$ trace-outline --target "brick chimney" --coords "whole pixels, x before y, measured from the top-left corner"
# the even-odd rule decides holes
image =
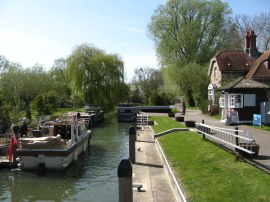
[[[250,42],[249,31],[247,31],[245,35],[245,47],[244,45],[245,49],[250,48]]]
[[[247,31],[245,35],[245,52],[251,57],[255,57],[255,58],[259,56],[258,51],[256,47],[256,37],[257,37],[254,32],[253,30],[249,30],[251,31]]]

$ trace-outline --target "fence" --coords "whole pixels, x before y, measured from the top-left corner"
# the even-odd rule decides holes
[[[232,147],[237,151],[244,152],[250,155],[258,155],[259,144],[258,146],[252,136],[242,130],[238,130],[238,128],[234,129],[221,128],[208,125],[201,123],[200,124],[196,124],[197,126],[197,132],[203,134],[204,139],[206,137],[216,142],[226,144],[224,145],[228,147]]]
[[[137,114],[137,120],[136,118],[137,122],[137,126],[141,127],[143,131],[144,129],[144,125],[148,125],[148,115],[141,114]]]

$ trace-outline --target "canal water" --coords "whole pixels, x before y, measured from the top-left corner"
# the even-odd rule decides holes
[[[115,117],[109,121],[105,121],[104,124],[92,129],[92,146],[87,153],[81,155],[76,163],[73,163],[66,171],[49,171],[42,175],[38,175],[35,171],[7,170],[4,169],[0,170],[0,201],[13,201],[11,202],[28,201],[86,201],[97,202],[118,201],[118,187],[117,168],[122,158],[128,158],[128,131],[131,124],[125,123],[118,123]]]

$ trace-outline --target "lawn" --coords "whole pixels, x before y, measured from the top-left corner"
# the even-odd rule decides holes
[[[188,197],[188,201],[239,201],[269,201],[270,197],[270,176],[264,172],[241,160],[236,160],[234,155],[220,148],[203,138],[195,132],[183,131],[160,137],[159,140],[169,161],[181,182],[181,183]],[[159,131],[163,128],[175,128],[175,123],[166,120],[166,118],[159,118],[153,117],[158,123],[155,130]],[[161,126],[161,123],[165,123],[167,126]]]
[[[178,132],[165,136],[159,138],[160,142],[167,156],[169,161],[173,167],[184,188],[187,193],[189,201],[269,201],[270,197],[270,175],[269,175],[245,162],[236,160],[234,155],[231,154],[211,143],[202,139],[202,137],[193,132]]]
[[[153,116],[149,118],[151,119],[149,120],[152,120],[159,124],[154,126],[153,125],[153,129],[156,134],[173,128],[186,128],[186,126],[184,126],[182,122],[178,122],[171,118],[167,116]]]

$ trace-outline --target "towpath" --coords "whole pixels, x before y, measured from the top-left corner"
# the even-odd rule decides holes
[[[168,201],[172,202],[177,201],[173,191],[172,185],[171,185],[167,176],[161,159],[158,153],[153,134],[150,131],[148,127],[145,127],[144,130],[137,130],[137,140],[135,145],[136,149],[135,157],[136,155],[136,161],[133,165],[133,184],[142,184],[143,186],[142,191],[140,192],[134,189],[133,194],[133,200],[137,202],[145,201],[150,202],[161,202]]]

